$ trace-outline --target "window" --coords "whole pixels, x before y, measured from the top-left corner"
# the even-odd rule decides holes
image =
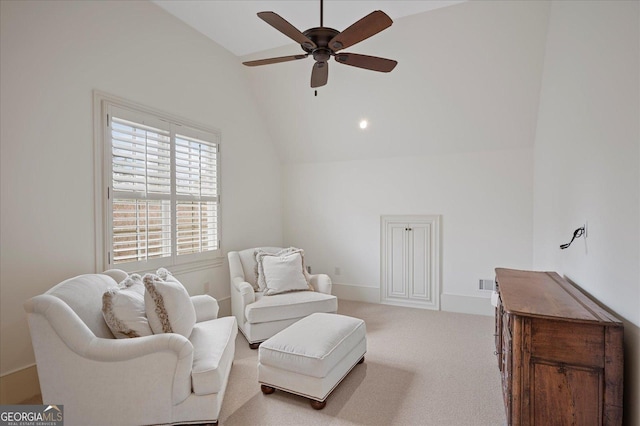
[[[161,266],[167,267],[214,259],[220,256],[219,214],[220,210],[219,183],[219,132],[185,123],[179,119],[111,99],[101,99],[102,148],[98,151],[103,154],[102,197],[104,261],[105,269],[118,268],[130,271],[149,270]]]

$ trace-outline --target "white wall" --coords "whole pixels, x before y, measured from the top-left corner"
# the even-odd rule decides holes
[[[95,272],[94,177],[92,91],[97,89],[219,129],[222,133],[222,244],[225,251],[258,244],[280,244],[282,240],[281,211],[280,165],[263,122],[246,87],[242,66],[237,58],[150,2],[2,1],[1,6],[1,192],[0,374],[6,374],[35,362],[22,303],[30,297],[43,292],[61,280],[78,274]],[[225,266],[180,276],[191,294],[206,292],[223,299],[229,295],[228,273]],[[267,175],[272,184],[258,189],[255,184]]]
[[[492,314],[487,292],[478,291],[479,278],[494,278],[494,267],[531,268],[532,252],[533,148],[549,6],[546,2],[469,2],[397,20],[390,29],[349,50],[394,58],[400,62],[391,74],[381,74],[330,63],[329,85],[313,97],[303,83],[308,79],[306,66],[284,64],[251,70],[250,75],[258,101],[267,114],[273,138],[284,161],[285,242],[304,247],[315,271],[327,271],[333,278],[339,295],[372,301],[380,290],[380,214],[442,214],[442,309]],[[359,118],[368,118],[371,126],[363,132],[357,126]],[[335,267],[341,267],[341,276],[335,276]],[[276,117],[295,117],[295,120],[280,120]],[[290,54],[282,49],[270,54]],[[361,287],[343,289],[340,284]]]
[[[355,161],[288,165],[284,169],[285,218],[284,233],[287,244],[304,247],[308,261],[314,271],[328,273],[340,291],[350,291],[370,300],[369,294],[380,294],[380,215],[397,214],[442,214],[442,309],[474,312],[479,302],[487,308],[479,313],[491,314],[491,307],[486,299],[475,302],[468,297],[488,297],[487,293],[478,290],[478,278],[494,278],[494,268],[498,266],[527,269],[531,267],[532,213],[532,151],[528,149]],[[357,289],[340,289],[341,285],[364,287]],[[341,275],[335,275],[335,267],[340,267]]]
[[[555,271],[565,275],[625,320],[625,424],[640,424],[639,400],[640,396],[640,250],[639,228],[640,208],[640,128],[639,2],[574,2],[553,2],[551,11],[535,147],[534,212],[534,268]],[[568,241],[574,229],[581,225],[588,220],[588,238],[578,240],[566,250],[560,250],[559,245]]]

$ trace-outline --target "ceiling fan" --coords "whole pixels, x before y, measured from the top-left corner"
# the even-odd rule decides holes
[[[268,11],[257,13],[258,17],[282,33],[298,43],[306,53],[302,54],[279,57],[243,62],[247,66],[258,66],[303,59],[311,55],[315,61],[312,69],[311,80],[311,87],[316,88],[326,85],[328,80],[328,61],[333,56],[336,62],[360,68],[381,72],[391,72],[397,64],[397,61],[379,57],[343,52],[338,52],[372,36],[391,26],[393,22],[390,17],[380,10],[376,10],[353,24],[341,32],[331,28],[323,26],[323,0],[320,0],[320,26],[301,32],[286,20],[274,12]]]

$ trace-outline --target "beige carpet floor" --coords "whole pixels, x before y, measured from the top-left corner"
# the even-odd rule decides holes
[[[367,327],[367,350],[365,363],[356,366],[328,398],[326,407],[319,411],[312,409],[307,399],[279,391],[264,396],[257,381],[257,350],[251,350],[241,333],[237,337],[235,358],[219,422],[223,426],[292,425],[301,426],[312,425],[335,426],[349,425],[448,426],[497,426],[506,424],[496,358],[493,354],[493,318],[489,317],[339,300],[339,313],[364,319]],[[22,403],[31,404],[42,404],[40,395]]]
[[[251,350],[243,336],[238,334],[235,360],[221,413],[220,424],[225,426],[272,425],[394,425],[474,426],[505,425],[505,419],[497,362],[494,354],[492,317],[443,312],[339,300],[339,313],[363,319],[366,323],[368,348],[365,363],[357,365],[329,397],[325,408],[319,411],[313,410],[306,399],[279,391],[269,395],[263,395],[257,382],[257,350]]]

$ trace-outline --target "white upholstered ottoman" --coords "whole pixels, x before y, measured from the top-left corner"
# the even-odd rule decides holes
[[[278,389],[309,398],[314,409],[322,409],[326,404],[326,399],[332,391],[352,369],[355,365],[363,362],[366,349],[366,328],[363,320],[342,315],[326,313],[315,313],[304,318],[278,333],[261,344],[259,348],[258,379],[263,393],[269,394]]]

